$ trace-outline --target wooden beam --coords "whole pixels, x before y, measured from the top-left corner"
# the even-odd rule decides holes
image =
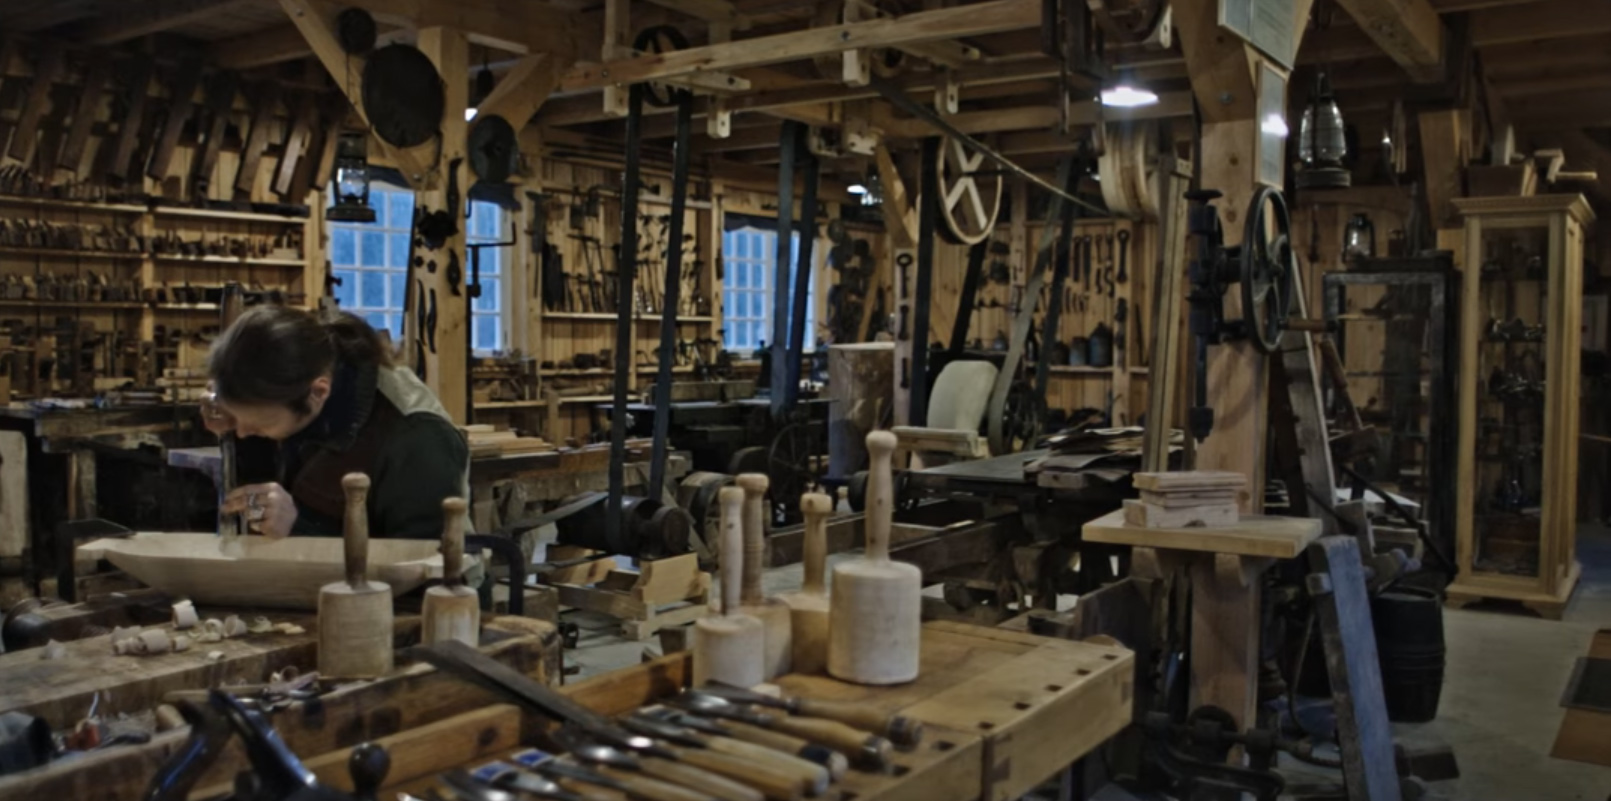
[[[1464,196],[1463,180],[1465,167],[1469,161],[1469,112],[1458,109],[1422,112],[1418,118],[1426,195],[1432,224],[1436,228],[1459,228],[1458,215],[1452,200]]]
[[[1594,71],[1611,70],[1611,35],[1599,34],[1569,40],[1570,47],[1562,47],[1559,41],[1526,42],[1491,46],[1480,50],[1480,56],[1484,72],[1491,80],[1500,81],[1515,77],[1537,77],[1543,75],[1563,75]]]
[[[493,90],[477,108],[479,115],[496,115],[504,118],[517,131],[529,123],[548,98],[556,84],[559,76],[559,64],[553,56],[546,54],[526,55],[508,72],[503,76]]]
[[[469,42],[515,53],[548,53],[565,60],[598,52],[599,30],[596,25],[588,25],[586,16],[538,2],[513,2],[507,0],[359,0],[342,0],[342,5],[367,10],[380,22],[422,30],[428,27],[448,27],[463,32]]]
[[[17,0],[4,4],[4,10],[0,10],[0,28],[10,33],[23,33],[47,29],[96,15],[99,11],[95,0],[36,0],[31,4]]]
[[[88,27],[78,39],[82,44],[98,46],[109,45],[184,26],[216,17],[235,13],[258,5],[257,0],[143,0],[136,2],[125,1],[111,4],[111,12],[98,14],[94,23]]]
[[[1430,0],[1432,7],[1441,14],[1469,11],[1509,6],[1524,5],[1538,0]]]
[[[949,117],[947,121],[965,133],[976,134],[1018,131],[1049,130],[1059,125],[1060,115],[1057,107],[1041,104],[1013,108],[966,111]],[[1179,91],[1160,94],[1160,103],[1132,109],[1103,108],[1097,101],[1085,101],[1071,105],[1068,122],[1075,126],[1088,126],[1104,122],[1171,118],[1191,116],[1193,112],[1191,92]],[[920,119],[894,116],[886,106],[875,106],[872,123],[891,138],[904,139],[919,138],[936,135],[936,130]]]
[[[1419,83],[1441,82],[1444,76],[1445,29],[1437,13],[1426,0],[1338,0],[1340,4],[1379,47]]]
[[[334,26],[335,9],[320,0],[279,0],[280,5],[306,40],[313,52],[351,103],[363,126],[369,126],[357,81],[348,81],[347,76],[362,75],[364,63],[362,58],[348,55],[341,47],[336,36]],[[403,172],[405,179],[416,185],[425,180],[427,172],[424,160],[414,153],[396,148],[375,136],[371,140],[379,145],[383,156]],[[459,122],[463,122],[461,108]]]
[[[751,24],[749,19],[743,15],[728,0],[648,0],[653,4],[706,22],[731,26],[731,30],[748,30]]]
[[[1611,32],[1611,3],[1574,0],[1547,0],[1530,4],[1487,9],[1470,13],[1469,30],[1473,46],[1481,48],[1497,45],[1584,36]]]
[[[1519,130],[1531,131],[1554,131],[1611,127],[1611,90],[1601,89],[1526,97],[1508,98],[1507,103]]]
[[[1541,95],[1582,92],[1588,90],[1606,89],[1611,88],[1611,70],[1536,77],[1521,79],[1509,79],[1501,81],[1490,81],[1494,89],[1502,96],[1526,98]]]
[[[468,40],[464,34],[454,29],[437,27],[420,30],[418,46],[436,66],[444,81],[445,105],[440,135],[443,146],[442,156],[435,167],[436,179],[431,189],[419,195],[418,203],[427,210],[445,209],[458,220],[459,231],[445,242],[444,251],[458,254],[467,276],[468,264],[462,207],[449,208],[447,188],[455,184],[461,193],[459,204],[466,202],[469,185],[467,166],[464,162],[467,128],[464,114],[468,104]],[[469,323],[468,304],[463,289],[449,282],[446,268],[432,273],[410,267],[408,277],[422,282],[427,296],[415,300],[428,302],[434,294],[436,319],[435,348],[426,350],[425,380],[457,424],[466,422]]]
[[[957,38],[1036,27],[1040,22],[1040,0],[992,0],[983,3],[915,13],[897,18],[889,18],[796,31],[599,64],[581,64],[569,71],[560,84],[565,92],[675,77],[701,71],[730,70],[789,62],[855,49],[885,47]]]
[[[314,54],[301,30],[295,24],[286,24],[269,29],[218,41],[208,45],[208,60],[219,68],[227,70],[243,70],[303,58]]]

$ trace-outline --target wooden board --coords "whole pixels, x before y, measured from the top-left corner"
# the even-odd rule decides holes
[[[30,534],[26,436],[22,432],[4,431],[0,433],[0,558],[21,557],[29,545]]]
[[[1218,528],[1235,526],[1240,520],[1239,509],[1234,499],[1226,503],[1197,504],[1171,507],[1128,498],[1123,505],[1125,525],[1152,528]]]
[[[141,532],[125,539],[100,539],[78,547],[80,558],[106,559],[142,582],[175,597],[187,597],[199,605],[315,609],[320,588],[344,577],[342,540],[322,537],[292,537],[276,540],[255,536],[242,538],[246,555],[236,560],[220,553],[216,535],[205,533],[164,533]],[[441,574],[441,560],[435,540],[371,539],[369,543],[368,578],[387,583],[398,596]]]
[[[1555,758],[1566,759],[1611,767],[1611,713],[1577,708],[1567,708],[1550,755]],[[1592,659],[1611,659],[1611,629],[1602,629],[1593,636],[1587,656]]]
[[[1247,477],[1239,473],[1224,471],[1178,471],[1176,472],[1138,473],[1134,475],[1133,484],[1137,489],[1163,493],[1169,492],[1227,488],[1232,490],[1241,489],[1247,485]]]
[[[1083,537],[1090,542],[1257,557],[1293,558],[1320,536],[1320,522],[1312,519],[1246,515],[1233,527],[1213,528],[1143,528],[1125,525],[1123,509],[1086,523],[1083,528]]]

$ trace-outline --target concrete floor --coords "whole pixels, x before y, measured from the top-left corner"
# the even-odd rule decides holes
[[[1444,612],[1448,666],[1438,718],[1429,724],[1394,726],[1397,739],[1408,747],[1441,744],[1452,746],[1462,774],[1459,779],[1430,784],[1428,798],[1443,801],[1611,801],[1611,769],[1548,757],[1564,712],[1558,703],[1576,659],[1586,654],[1591,635],[1599,628],[1611,626],[1611,528],[1586,526],[1579,537],[1579,557],[1583,566],[1582,581],[1562,621],[1546,621],[1516,610],[1472,608]],[[657,642],[636,643],[620,640],[609,618],[573,612],[566,617],[578,623],[583,632],[581,647],[567,654],[567,662],[579,671],[572,680],[636,663],[646,655],[658,655]],[[769,594],[799,588],[800,567],[793,566],[770,571],[764,581]],[[1127,799],[1130,795],[1111,787],[1098,797],[1103,801]]]

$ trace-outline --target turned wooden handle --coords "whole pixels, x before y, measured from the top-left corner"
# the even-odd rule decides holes
[[[650,801],[710,801],[706,795],[686,788],[647,777],[643,774],[604,766],[596,766],[592,767],[598,772],[620,783],[632,796]]]
[[[467,510],[467,503],[463,498],[450,497],[442,501],[444,523],[440,550],[443,561],[443,573],[442,578],[444,586],[456,586],[462,583],[462,564],[464,549],[465,514]]]
[[[801,715],[838,721],[870,733],[881,735],[900,745],[914,745],[921,740],[922,726],[920,721],[897,715],[888,715],[875,708],[862,704],[801,698],[791,699],[791,710]]]
[[[713,770],[716,763],[707,758],[712,753],[726,755],[741,760],[751,767],[760,765],[792,777],[798,788],[808,795],[815,796],[826,790],[831,777],[826,767],[745,741],[722,737],[712,737],[707,740],[707,749],[704,755],[690,755],[706,760]]]
[[[777,729],[829,747],[846,755],[854,763],[864,767],[880,768],[887,764],[893,749],[889,740],[832,720],[803,717],[775,716],[772,725]]]
[[[797,758],[808,763],[826,765],[830,778],[838,780],[848,768],[848,761],[843,754],[788,734],[735,721],[724,721],[723,726],[735,738],[741,738],[740,742],[755,745]],[[712,740],[721,740],[726,738],[717,737]]]
[[[893,495],[892,455],[896,445],[896,437],[888,431],[872,431],[866,437],[866,445],[870,458],[866,503],[866,556],[873,561],[888,561],[894,500]]]
[[[705,749],[679,749],[674,752],[684,764],[677,767],[702,773],[708,772],[724,777],[723,781],[735,781],[751,792],[772,801],[800,801],[805,794],[802,779],[798,774],[778,769],[773,763],[737,757]],[[707,787],[684,783],[685,785],[718,796],[722,795]],[[646,770],[652,760],[644,760]]]
[[[342,485],[345,493],[344,544],[346,575],[348,583],[353,589],[364,589],[367,585],[367,556],[368,540],[367,497],[371,483],[368,476],[360,473],[349,473],[342,478]]]
[[[765,525],[766,505],[764,496],[769,486],[769,479],[765,474],[747,473],[737,476],[736,483],[744,492],[744,511],[743,580],[741,601],[742,605],[758,605],[764,602],[761,584],[765,543]]]
[[[692,764],[651,757],[640,757],[639,763],[644,775],[700,792],[718,801],[764,801],[768,797],[754,787],[734,781],[718,773],[697,767]],[[683,759],[680,751],[672,749],[679,759]]]
[[[741,590],[744,572],[743,562],[744,540],[744,490],[734,485],[719,489],[718,497],[721,525],[721,536],[719,557],[721,588],[722,614],[729,616],[737,614],[741,601]]]
[[[825,573],[827,521],[832,509],[832,501],[828,495],[821,493],[807,493],[801,496],[800,507],[805,523],[803,542],[802,562],[804,574],[802,589],[807,594],[823,595],[826,591]]]

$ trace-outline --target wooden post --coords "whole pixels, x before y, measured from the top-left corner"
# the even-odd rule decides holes
[[[440,133],[443,150],[431,188],[419,194],[418,204],[430,211],[447,207],[449,185],[457,186],[459,207],[446,210],[456,218],[459,231],[444,244],[444,251],[458,254],[463,273],[468,276],[464,211],[469,188],[464,149],[466,140],[465,111],[468,105],[468,42],[462,31],[442,26],[421,29],[417,44],[441,73],[445,92],[445,104]],[[470,335],[468,307],[464,286],[451,287],[445,267],[433,273],[414,269],[412,278],[424,283],[425,297],[415,299],[429,304],[434,290],[436,309],[436,349],[425,353],[427,383],[456,422],[466,422],[467,349]]]

